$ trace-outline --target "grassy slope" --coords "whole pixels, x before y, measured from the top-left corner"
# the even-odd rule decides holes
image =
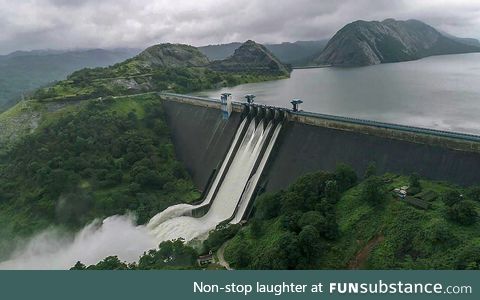
[[[388,192],[384,204],[376,208],[361,200],[360,195],[363,185],[362,183],[346,191],[336,205],[337,221],[339,228],[339,236],[336,240],[328,242],[328,250],[324,252],[316,268],[323,269],[345,269],[350,268],[373,269],[446,269],[465,268],[480,249],[480,223],[470,226],[463,226],[446,219],[445,214],[446,207],[442,200],[438,198],[432,202],[432,208],[426,211],[415,208],[395,198]],[[272,249],[284,232],[281,222],[281,217],[270,220],[263,221],[261,237],[253,237],[251,225],[246,226],[231,240],[227,244],[225,255],[226,259],[231,262],[235,257],[234,253],[244,244],[250,253],[252,259],[260,257]],[[441,182],[422,181],[423,190],[431,190],[441,193],[453,187],[449,184]],[[394,178],[393,182],[387,185],[388,190],[408,184],[408,177],[387,175]],[[480,206],[477,202],[476,209],[480,212]]]

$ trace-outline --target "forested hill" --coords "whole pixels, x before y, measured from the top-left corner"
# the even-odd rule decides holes
[[[290,67],[284,64],[270,51],[264,46],[253,41],[249,40],[236,49],[233,55],[223,60],[217,60],[208,65],[213,70],[222,72],[239,73],[255,73],[259,74],[283,76],[287,77],[291,71]]]
[[[375,21],[356,21],[345,26],[334,35],[320,55],[312,61],[316,64],[324,64],[338,66],[360,66],[413,60],[434,55],[480,52],[480,47],[475,45],[471,40],[452,38],[441,33],[434,28],[418,20],[399,21],[392,19],[387,19],[381,22]]]
[[[65,79],[67,75],[77,70],[87,67],[99,67],[112,65],[134,56],[141,51],[137,49],[114,49],[110,50],[98,49],[91,49],[87,50],[61,51],[48,50],[40,51],[19,51],[6,55],[0,56],[0,112],[7,109],[21,99],[23,94],[27,94],[42,86],[54,81]]]
[[[126,61],[107,68],[84,69],[73,73],[67,79],[52,86],[38,90],[33,96],[34,100],[53,101],[61,99],[76,100],[90,99],[96,97],[124,95],[166,90],[182,93],[222,86],[288,77],[291,69],[279,62],[277,58],[262,46],[252,41],[248,41],[242,45],[243,52],[237,56],[235,61],[228,59],[221,61],[210,62],[208,58],[195,47],[177,44],[162,44],[150,47],[135,57]],[[220,67],[229,65],[227,69]]]
[[[0,260],[6,257],[15,245],[15,239],[24,237],[53,225],[70,230],[75,230],[96,218],[132,212],[138,217],[138,223],[144,224],[154,215],[172,204],[195,201],[200,195],[181,163],[177,161],[163,113],[162,103],[156,92],[164,90],[186,92],[218,86],[263,80],[282,78],[290,74],[279,63],[271,70],[263,67],[277,61],[274,56],[255,58],[262,48],[253,42],[249,42],[243,49],[252,55],[255,68],[228,70],[213,70],[207,57],[195,48],[187,45],[165,44],[150,47],[135,57],[107,68],[84,69],[73,73],[67,79],[37,90],[31,97],[0,114]],[[228,63],[233,66],[241,61]]]

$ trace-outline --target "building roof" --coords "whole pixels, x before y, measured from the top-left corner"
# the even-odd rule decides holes
[[[406,202],[416,207],[423,209],[429,209],[431,205],[427,202],[423,200],[414,197],[408,196],[403,200]]]

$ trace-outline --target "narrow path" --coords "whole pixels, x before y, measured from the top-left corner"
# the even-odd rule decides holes
[[[379,234],[370,240],[356,255],[354,259],[352,259],[348,265],[348,269],[352,269],[354,270],[359,269],[363,269],[370,254],[373,249],[384,240],[384,238],[383,234]]]
[[[224,267],[228,270],[233,270],[230,266],[228,262],[226,261],[224,257],[224,253],[226,246],[227,242],[225,242],[217,251],[216,256],[217,254],[218,264],[219,264]]]

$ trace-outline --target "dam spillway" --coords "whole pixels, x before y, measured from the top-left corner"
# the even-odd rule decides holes
[[[285,118],[280,137],[257,185],[267,192],[274,192],[286,188],[297,179],[306,173],[320,171],[334,171],[337,165],[343,163],[350,165],[359,174],[363,174],[368,165],[374,161],[379,173],[389,172],[407,175],[414,173],[431,180],[447,181],[464,186],[480,184],[480,136],[393,124],[300,111],[296,112],[284,110]],[[196,185],[200,190],[204,190],[212,170],[218,168],[219,163],[227,152],[236,130],[240,124],[244,103],[233,102],[233,112],[228,120],[222,120],[220,112],[220,101],[216,99],[165,93],[161,93],[166,119],[171,131],[177,157],[186,167]]]
[[[208,189],[202,202],[196,205],[190,205],[182,204],[173,206],[160,213],[151,219],[147,227],[155,237],[157,241],[162,241],[180,238],[187,240],[204,237],[221,222],[228,220],[232,223],[237,223],[241,221],[253,196],[261,174],[268,160],[282,127],[282,114],[269,108],[257,106],[247,106],[245,110],[244,116],[236,131],[234,138],[220,167]],[[202,217],[194,217],[194,211],[207,211]]]

